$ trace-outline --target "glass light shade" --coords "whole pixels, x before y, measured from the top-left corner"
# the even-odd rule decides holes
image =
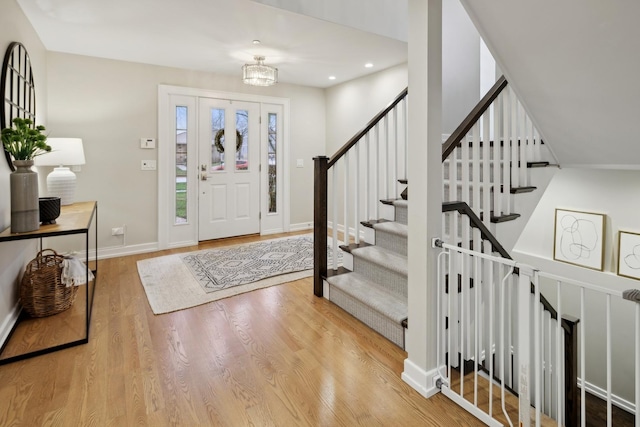
[[[246,64],[242,67],[243,73],[243,82],[246,84],[256,86],[270,86],[278,82],[278,69],[264,64],[264,57],[260,56],[255,56],[256,64]]]

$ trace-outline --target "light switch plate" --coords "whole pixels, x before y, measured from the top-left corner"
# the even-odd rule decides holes
[[[155,139],[153,138],[141,138],[140,141],[140,148],[145,149],[154,149],[155,147]]]
[[[304,159],[297,159],[296,167],[299,168],[303,168],[304,166]]]

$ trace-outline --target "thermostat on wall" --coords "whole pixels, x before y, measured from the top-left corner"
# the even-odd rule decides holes
[[[154,149],[155,147],[155,139],[153,138],[141,138],[140,141],[140,148],[145,149]]]

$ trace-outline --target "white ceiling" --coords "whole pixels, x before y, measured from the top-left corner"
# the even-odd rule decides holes
[[[253,61],[253,56],[259,54],[266,57],[265,63],[278,67],[280,82],[324,88],[402,63],[407,61],[407,46],[405,42],[336,24],[247,0],[16,0],[39,35],[47,50],[165,66],[241,76],[241,65]],[[368,62],[375,64],[371,69],[363,66]],[[261,40],[261,45],[251,44],[254,39]],[[337,80],[328,80],[329,75],[335,75]]]

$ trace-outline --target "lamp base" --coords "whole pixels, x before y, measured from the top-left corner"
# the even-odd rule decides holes
[[[60,197],[60,205],[69,205],[74,203],[76,184],[76,176],[68,167],[64,167],[56,167],[47,177],[47,185],[48,195]]]

